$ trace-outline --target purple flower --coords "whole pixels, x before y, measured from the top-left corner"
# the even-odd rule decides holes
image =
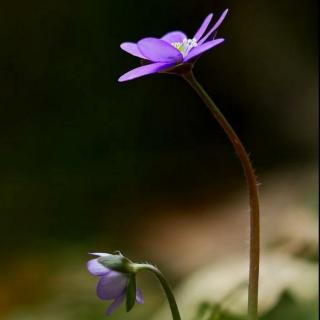
[[[126,42],[122,43],[120,48],[132,55],[142,59],[145,65],[132,70],[121,76],[118,80],[120,82],[131,80],[146,75],[165,71],[174,67],[188,63],[192,65],[200,55],[210,49],[222,43],[225,39],[221,38],[215,39],[216,31],[226,17],[228,10],[227,8],[210,30],[206,33],[213,16],[212,13],[207,16],[194,36],[190,39],[182,31],[175,31],[167,33],[161,38],[148,37],[141,40],[136,43]]]
[[[111,254],[103,253],[90,253],[93,255],[99,257],[88,261],[87,266],[88,271],[93,275],[100,277],[96,290],[98,297],[103,300],[113,300],[113,303],[108,307],[107,311],[107,315],[111,315],[124,301],[127,295],[127,293],[130,276],[129,274],[120,272],[114,271],[106,267],[99,262],[99,258],[103,257],[112,256]],[[143,297],[140,289],[138,289],[134,292],[136,292],[136,298],[135,296],[136,303],[141,304],[143,303]]]

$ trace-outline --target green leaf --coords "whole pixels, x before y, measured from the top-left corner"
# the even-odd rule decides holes
[[[245,320],[243,317],[239,316],[231,315],[224,310],[223,309],[221,305],[217,304],[212,304],[208,302],[204,302],[199,305],[196,315],[193,319],[194,320]]]
[[[319,318],[317,301],[306,303],[297,302],[291,294],[286,290],[282,295],[277,305],[267,313],[262,316],[260,320],[280,320],[284,319],[297,320],[315,320],[319,319]]]
[[[130,275],[127,287],[126,296],[126,307],[128,313],[134,306],[136,301],[136,278],[134,274]]]
[[[288,320],[286,319],[295,320],[315,320],[319,319],[318,310],[318,305],[317,301],[311,302],[300,303],[296,301],[293,296],[289,292],[285,291],[276,305],[270,310],[259,317],[259,320]],[[204,302],[199,305],[196,315],[192,320],[244,320],[247,318],[245,316],[241,316],[228,313],[228,311],[223,309],[223,306],[216,304],[211,304],[208,302]]]

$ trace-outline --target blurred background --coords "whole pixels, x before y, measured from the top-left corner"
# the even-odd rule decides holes
[[[260,300],[262,319],[279,319],[308,320],[317,318],[318,176],[318,57],[318,4],[317,0],[206,1],[111,1],[14,0],[1,3],[0,15],[0,250],[0,320],[65,320],[104,319],[106,304],[95,297],[96,279],[88,274],[85,265],[90,251],[111,252],[119,250],[136,261],[152,261],[161,268],[175,288],[184,320],[215,320],[212,308],[235,290],[236,285],[246,279],[248,242],[248,202],[245,182],[237,159],[229,142],[200,100],[180,78],[167,75],[155,75],[123,84],[116,82],[119,76],[138,65],[140,61],[120,51],[119,44],[124,41],[136,41],[145,36],[161,36],[171,30],[182,30],[192,36],[206,15],[213,10],[216,18],[227,7],[231,12],[219,30],[219,35],[227,39],[225,43],[202,56],[195,67],[195,74],[236,130],[250,153],[261,185],[263,257]],[[114,315],[114,319],[144,320],[149,319],[168,320],[165,301],[152,277],[142,275],[138,280],[145,293],[145,305],[136,307],[128,316],[122,309]],[[227,319],[240,319],[245,313],[245,292],[240,292],[236,302],[225,306]]]

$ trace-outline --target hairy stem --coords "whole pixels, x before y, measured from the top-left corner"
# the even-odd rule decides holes
[[[138,270],[146,270],[151,272],[156,276],[160,283],[162,287],[169,304],[173,320],[181,320],[181,318],[176,301],[171,288],[167,281],[159,269],[152,265],[148,264],[138,264],[137,267]]]
[[[259,272],[260,244],[260,229],[259,206],[259,198],[256,178],[249,156],[239,138],[231,126],[218,108],[203,88],[195,78],[191,69],[187,72],[182,74],[183,77],[197,93],[206,105],[212,114],[224,131],[232,144],[237,155],[241,163],[247,183],[249,191],[250,203],[250,260],[249,277],[248,300],[248,320],[256,320],[258,316],[258,294]]]

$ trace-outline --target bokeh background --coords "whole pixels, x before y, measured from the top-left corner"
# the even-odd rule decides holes
[[[318,143],[318,5],[316,0],[206,1],[158,1],[69,0],[25,1],[2,1],[0,8],[0,177],[0,320],[45,320],[104,319],[105,303],[95,297],[95,279],[86,272],[87,252],[120,250],[132,259],[153,261],[165,272],[175,288],[185,319],[212,319],[206,315],[211,304],[218,303],[245,276],[229,267],[241,270],[247,266],[248,232],[248,206],[245,182],[230,143],[199,99],[182,80],[174,76],[157,75],[122,84],[116,81],[121,74],[138,65],[138,60],[120,51],[119,44],[124,41],[135,41],[146,36],[160,36],[170,30],[180,29],[192,36],[204,17],[213,10],[217,16],[228,6],[230,13],[218,32],[227,42],[202,56],[195,68],[195,73],[239,134],[251,155],[261,184],[263,240],[263,268],[272,271],[265,282],[279,285],[265,289],[261,301],[264,319],[316,319],[317,275]],[[120,310],[113,319],[169,319],[160,309],[167,307],[153,278],[142,275],[139,281],[145,292],[146,305],[137,307],[127,316]],[[232,314],[237,320],[243,313],[240,306]],[[208,276],[204,270],[218,270]]]

